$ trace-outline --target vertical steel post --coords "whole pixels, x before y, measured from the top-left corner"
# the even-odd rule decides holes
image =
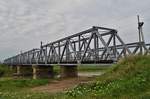
[[[47,58],[48,60],[47,55],[47,47],[46,45],[45,52],[45,64],[47,64]]]
[[[67,40],[66,43],[67,41],[66,46],[66,62],[70,61],[69,60],[69,47],[68,38]]]
[[[96,33],[93,34],[94,38],[94,55],[95,53],[94,57],[95,59],[93,60],[97,61],[98,59],[97,60],[98,56],[98,45],[97,47],[98,44],[97,37]]]
[[[113,36],[113,51],[115,59],[117,59],[117,55],[116,42],[116,38],[114,34],[112,34]]]
[[[58,63],[60,63],[61,52],[60,52],[61,50],[60,46],[60,42],[58,42],[58,51],[59,59]]]
[[[81,57],[81,35],[79,35],[78,38],[78,50],[79,48],[78,53],[78,57],[80,61]]]
[[[76,58],[79,56],[76,57],[77,54],[76,49],[76,43],[74,41],[73,45],[74,43],[74,55],[73,59],[74,61],[79,59]]]

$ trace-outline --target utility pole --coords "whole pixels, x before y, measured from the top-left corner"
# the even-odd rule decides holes
[[[142,47],[143,43],[145,43],[144,39],[143,30],[142,28],[144,24],[144,22],[140,22],[139,14],[138,16],[137,14],[138,24],[138,29],[139,37],[140,49],[140,54],[142,54]]]

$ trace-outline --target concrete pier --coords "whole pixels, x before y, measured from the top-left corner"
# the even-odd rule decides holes
[[[16,74],[19,75],[20,75],[21,70],[21,66],[16,66]]]
[[[31,66],[19,65],[18,65],[13,67],[14,71],[13,69],[14,73],[15,71],[14,76],[19,77],[32,77],[32,67]]]
[[[35,65],[27,65],[29,66],[21,65],[13,66],[13,71],[15,71],[14,76],[17,77],[26,77],[35,79],[46,78],[52,78],[54,77],[54,73],[53,66],[51,65],[37,65],[33,64]],[[77,65],[60,65],[60,77],[63,78],[69,78],[76,77],[78,76],[78,72]]]
[[[61,78],[66,78],[77,77],[78,75],[77,65],[61,65],[60,68],[60,74]]]
[[[53,66],[49,65],[49,66],[35,65],[32,65],[33,73],[33,79],[44,78],[53,78],[54,75]]]

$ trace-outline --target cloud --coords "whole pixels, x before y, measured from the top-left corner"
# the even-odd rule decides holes
[[[39,0],[0,0],[0,47],[0,58],[1,60],[7,57],[17,54],[21,50],[25,51],[34,48],[39,47],[41,41],[48,43],[64,37],[81,31],[89,28],[94,25],[103,26],[112,28],[116,28],[119,32],[119,34],[125,42],[132,42],[137,40],[137,22],[136,15],[139,14],[141,15],[142,19],[145,23],[144,29],[145,37],[146,41],[149,42],[150,33],[149,32],[150,17],[149,13],[150,5],[149,7],[150,1],[148,0],[141,1],[133,0],[95,0]]]

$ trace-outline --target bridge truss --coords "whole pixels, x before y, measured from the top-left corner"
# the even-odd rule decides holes
[[[116,62],[119,58],[132,54],[136,54],[140,53],[145,54],[149,54],[150,46],[150,44],[146,44],[143,42],[138,42],[127,44],[124,43],[117,33],[117,30],[108,28],[93,26],[93,27],[87,30],[67,37],[56,41],[45,45],[40,45],[42,46],[38,49],[33,49],[17,55],[4,60],[4,63],[10,65],[25,65],[40,64],[44,65],[57,64],[90,64],[107,63],[111,63]]]

